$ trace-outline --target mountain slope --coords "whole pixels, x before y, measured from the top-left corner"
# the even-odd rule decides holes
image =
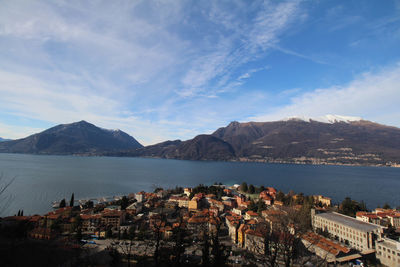
[[[212,135],[229,143],[234,147],[236,155],[244,160],[287,161],[291,162],[320,163],[373,164],[384,164],[389,161],[400,162],[400,129],[362,120],[356,121],[323,123],[311,120],[307,121],[294,119],[285,121],[267,122],[231,123],[227,126],[217,130]]]
[[[95,154],[106,151],[113,151],[125,149],[135,149],[143,147],[133,137],[119,130],[107,130],[98,127],[85,121],[81,121],[69,124],[63,124],[56,126],[37,134],[21,139],[10,141],[0,143],[0,152],[19,153],[50,154]]]
[[[124,156],[132,156],[151,157],[175,159],[198,160],[228,160],[235,159],[235,155],[234,150],[230,144],[220,139],[210,135],[199,135],[192,139],[185,141],[176,140],[163,142],[155,145],[148,146],[132,151],[125,151],[113,155]]]
[[[10,141],[8,140],[10,139],[5,139],[0,137],[0,142]]]

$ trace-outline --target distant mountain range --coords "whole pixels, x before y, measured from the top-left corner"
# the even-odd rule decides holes
[[[97,155],[102,153],[127,149],[136,149],[143,146],[131,136],[119,130],[106,130],[84,121],[68,124],[63,124],[56,126],[37,134],[32,135],[22,139],[0,142],[0,152],[13,153],[48,154],[64,154]]]
[[[5,139],[0,137],[0,142],[9,141],[11,139]]]
[[[177,140],[164,142],[131,151],[120,152],[115,155],[124,156],[153,157],[179,159],[202,160],[225,160],[313,164],[377,165],[394,165],[400,162],[400,129],[350,117],[340,116],[336,117],[330,116],[324,122],[302,118],[294,118],[272,122],[249,122],[245,123],[233,122],[227,126],[220,128],[210,135],[200,135],[190,140],[184,141]]]
[[[249,122],[245,123],[233,122],[209,135],[199,135],[192,139],[185,141],[177,140],[164,142],[144,147],[132,137],[121,131],[115,131],[102,129],[84,121],[75,123],[56,126],[45,131],[22,139],[10,141],[0,143],[0,152],[19,153],[52,154],[70,154],[147,157],[194,160],[251,161],[311,164],[381,165],[395,165],[400,163],[400,129],[351,117],[331,116],[322,121],[306,118],[290,118],[282,121],[266,122]]]

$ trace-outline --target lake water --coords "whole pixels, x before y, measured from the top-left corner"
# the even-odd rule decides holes
[[[159,159],[135,158],[100,157],[48,156],[14,154],[0,154],[0,171],[4,177],[2,183],[6,180],[16,176],[14,181],[1,198],[0,207],[4,205],[5,197],[12,197],[7,209],[3,211],[2,216],[15,214],[19,209],[23,209],[25,214],[43,214],[51,209],[51,202],[65,198],[69,201],[71,194],[75,193],[75,199],[92,198],[127,194],[133,192],[154,190],[157,185],[166,188],[177,186],[194,186],[200,183],[211,184],[217,181],[229,185],[245,181],[249,184],[271,186],[286,192],[292,190],[306,194],[321,194],[331,197],[333,201],[338,202],[349,196],[359,201],[364,200],[369,208],[381,206],[386,202],[393,206],[400,206],[400,168],[332,166],[252,163],[188,161]]]

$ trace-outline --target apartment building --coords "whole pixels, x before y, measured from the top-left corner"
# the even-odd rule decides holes
[[[383,238],[381,241],[377,242],[376,247],[376,256],[380,261],[383,265],[391,267],[396,267],[400,266],[400,242],[387,238]]]
[[[366,222],[360,221],[354,218],[334,212],[315,214],[315,211],[312,211],[312,225],[314,230],[320,229],[329,233],[337,240],[344,243],[349,246],[360,251],[364,251],[375,248],[375,241],[380,240],[382,236],[384,227]]]

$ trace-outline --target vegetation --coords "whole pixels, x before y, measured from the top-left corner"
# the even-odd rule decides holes
[[[367,209],[365,204],[363,201],[359,202],[356,201],[351,199],[350,197],[346,197],[341,203],[338,211],[343,214],[349,216],[355,217],[357,211],[367,211]]]

